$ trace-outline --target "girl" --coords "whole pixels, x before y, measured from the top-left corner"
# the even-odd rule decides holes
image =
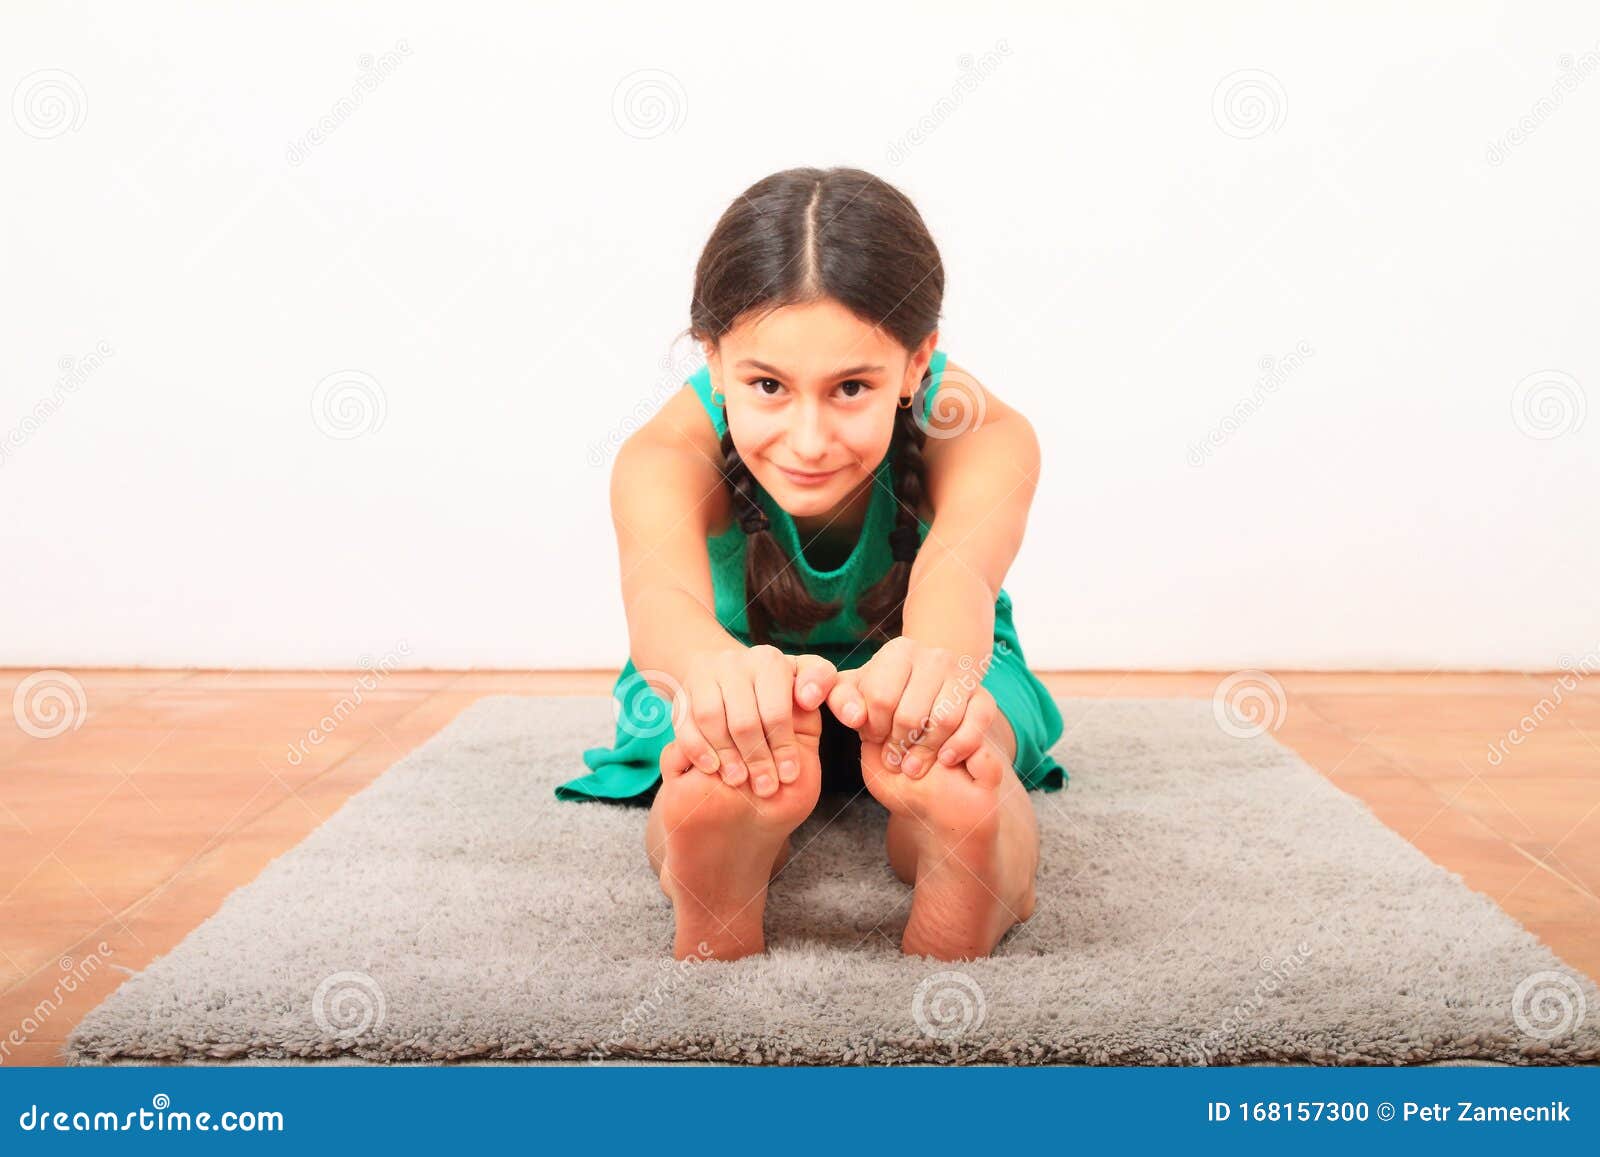
[[[944,280],[940,255],[914,205],[898,190],[863,170],[800,168],[772,174],[745,191],[721,217],[697,265],[688,334],[702,344],[708,364],[618,451],[610,485],[631,651],[614,691],[619,708],[615,745],[583,753],[591,773],[557,787],[558,799],[628,799],[654,792],[645,835],[648,858],[675,910],[674,956],[731,959],[764,950],[763,915],[768,886],[792,853],[789,834],[814,810],[822,790],[866,790],[888,810],[887,853],[892,871],[915,889],[901,949],[949,961],[987,955],[1010,927],[1032,915],[1039,838],[1028,790],[1060,790],[1067,773],[1048,752],[1064,729],[1056,702],[1025,664],[1002,581],[1019,548],[1036,481],[1040,454],[1031,425],[935,347]]]

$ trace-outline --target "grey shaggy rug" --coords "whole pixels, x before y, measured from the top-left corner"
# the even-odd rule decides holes
[[[987,959],[950,965],[897,950],[911,895],[886,866],[885,813],[868,795],[829,797],[796,834],[797,853],[771,889],[767,954],[734,961],[671,961],[672,913],[643,855],[644,808],[554,799],[552,786],[582,771],[581,750],[610,740],[614,726],[609,699],[496,696],[481,700],[363,790],[162,957],[124,983],[73,1030],[66,1049],[73,1064],[295,1059],[393,1062],[526,1059],[687,1061],[744,1063],[1413,1064],[1468,1060],[1564,1065],[1600,1059],[1600,993],[1486,898],[1422,855],[1268,734],[1240,739],[1218,727],[1210,701],[1061,699],[1067,730],[1055,752],[1072,775],[1064,792],[1033,795],[1043,837],[1038,910]]]

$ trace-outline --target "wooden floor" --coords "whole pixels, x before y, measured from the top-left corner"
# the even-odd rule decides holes
[[[609,695],[616,672],[469,673],[411,672],[389,674],[299,763],[289,753],[355,685],[360,673],[77,670],[86,706],[61,734],[38,738],[6,719],[0,744],[0,1064],[54,1064],[70,1027],[126,977],[168,950],[274,858],[297,843],[349,797],[486,693]],[[1554,674],[1275,674],[1287,703],[1275,735],[1343,789],[1363,799],[1383,822],[1499,904],[1574,967],[1600,979],[1600,678],[1561,689]],[[1225,673],[1139,674],[1108,672],[1044,675],[1059,697],[1212,697]],[[1488,752],[1543,701],[1530,732],[1495,766]],[[0,669],[0,692],[7,703],[32,671]],[[70,994],[60,988],[67,975],[89,977]],[[57,725],[42,714],[29,717],[37,733]]]

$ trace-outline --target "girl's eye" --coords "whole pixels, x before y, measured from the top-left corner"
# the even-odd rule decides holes
[[[770,398],[777,396],[777,392],[785,388],[780,382],[770,378],[759,378],[749,382],[761,396]],[[839,387],[841,391],[845,391],[844,396],[850,399],[861,397],[863,392],[871,388],[870,384],[859,380],[851,380],[843,383]],[[763,387],[769,384],[776,389],[772,391],[768,391]]]

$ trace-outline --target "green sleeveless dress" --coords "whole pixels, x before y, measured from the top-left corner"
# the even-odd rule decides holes
[[[844,671],[865,665],[882,643],[864,640],[866,626],[855,613],[857,597],[884,576],[893,562],[888,537],[894,525],[893,450],[880,464],[860,537],[846,560],[833,570],[817,570],[804,557],[797,527],[786,511],[758,484],[757,498],[775,533],[813,595],[823,601],[841,600],[841,612],[815,628],[801,645],[783,645],[785,652],[819,654]],[[555,788],[558,799],[628,800],[643,796],[660,783],[659,754],[673,736],[671,705],[643,680],[630,656],[612,689],[616,728],[613,746],[589,748],[582,755],[589,772]],[[1048,751],[1063,734],[1063,718],[1048,688],[1028,669],[1014,624],[1012,599],[1002,587],[994,607],[994,652],[980,684],[992,694],[1017,737],[1016,771],[1028,789],[1052,792],[1066,785],[1067,771]],[[747,646],[751,643],[745,611],[745,534],[735,519],[726,532],[706,539],[713,579],[715,614],[722,627]],[[688,378],[720,439],[726,429],[725,413],[713,400],[708,366]],[[921,391],[924,416],[930,416],[947,357],[936,349]],[[929,523],[920,521],[920,532],[925,539]]]

